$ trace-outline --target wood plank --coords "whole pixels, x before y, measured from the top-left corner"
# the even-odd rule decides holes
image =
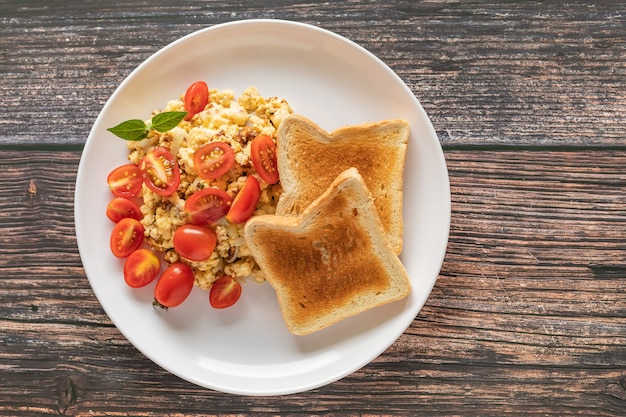
[[[177,1],[66,2],[54,5],[34,0],[0,2],[0,148],[0,416],[71,415],[347,415],[478,415],[482,416],[573,415],[623,416],[626,407],[626,274],[624,241],[626,180],[625,11],[622,2],[469,2],[448,1],[307,3],[254,1],[237,3]],[[221,394],[192,385],[159,368],[128,343],[106,316],[90,288],[80,262],[73,228],[73,190],[80,149],[102,105],[125,76],[159,48],[193,31],[222,22],[258,17],[288,19],[318,25],[348,37],[376,54],[402,78],[424,105],[444,146],[450,172],[453,214],[449,247],[439,278],[424,308],[400,339],[369,365],[342,380],[311,392],[280,397],[254,398]]]
[[[626,226],[623,205],[626,195],[626,154],[620,150],[540,151],[446,150],[451,183],[453,216],[448,251],[438,280],[424,308],[400,339],[371,364],[338,382],[307,393],[278,397],[253,398],[228,395],[197,387],[160,369],[128,343],[106,316],[90,288],[79,260],[73,226],[73,185],[80,152],[60,149],[47,151],[0,150],[0,184],[0,318],[0,415],[26,416],[58,414],[150,416],[175,411],[180,415],[233,414],[270,415],[308,413],[346,415],[413,415],[418,411],[432,416],[457,414],[489,416],[540,415],[621,415],[626,406],[626,282],[623,239]]]
[[[176,39],[200,29],[228,21],[253,18],[280,18],[318,25],[353,40],[380,57],[405,81],[425,108],[444,144],[491,144],[624,145],[626,110],[626,44],[624,40],[625,15],[621,2],[613,1],[590,3],[586,1],[558,2],[413,2],[397,1],[377,3],[348,2],[328,4],[251,1],[239,3],[181,1],[177,2],[155,1],[79,2],[67,2],[62,5],[44,5],[36,0],[0,3],[0,77],[6,81],[0,85],[0,143],[83,143],[100,109],[123,79],[147,57]]]

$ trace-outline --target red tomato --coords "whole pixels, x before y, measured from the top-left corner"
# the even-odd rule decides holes
[[[155,253],[148,249],[140,248],[131,253],[126,260],[123,268],[125,282],[132,288],[139,288],[150,284],[158,275],[161,267],[160,260]]]
[[[130,200],[126,198],[120,197],[115,197],[108,205],[106,209],[106,214],[108,218],[112,221],[116,223],[125,218],[132,218],[138,220],[142,220],[142,215],[140,210],[137,204]]]
[[[216,222],[228,213],[232,199],[226,192],[215,188],[205,188],[191,195],[185,202],[185,210],[188,215],[188,219],[189,223],[197,225],[208,225]]]
[[[144,239],[144,227],[138,220],[130,218],[124,218],[117,223],[113,229],[110,239],[110,245],[112,252],[116,257],[123,258],[127,257],[133,252],[140,247]]]
[[[207,84],[202,81],[198,81],[189,86],[184,97],[184,109],[189,113],[185,116],[185,120],[191,120],[195,114],[199,113],[204,109],[208,102],[209,93]]]
[[[126,164],[116,168],[108,174],[107,181],[108,185],[114,195],[121,197],[132,197],[138,194],[141,189],[142,183],[142,179],[141,172],[138,166],[133,164]]]
[[[178,254],[187,259],[200,262],[206,260],[213,254],[217,240],[217,235],[213,230],[202,226],[188,224],[180,227],[175,231],[173,238],[174,248]]]
[[[243,223],[249,219],[256,209],[259,199],[261,190],[258,182],[254,176],[248,176],[244,185],[233,201],[230,209],[226,217],[231,223],[238,224]]]
[[[236,303],[240,297],[242,290],[241,286],[237,280],[230,276],[223,276],[214,282],[210,289],[209,300],[212,307],[220,309],[229,307]]]
[[[224,142],[216,141],[207,144],[198,149],[194,155],[194,166],[199,176],[204,179],[214,179],[221,176],[230,170],[234,163],[234,152],[231,146]]]
[[[180,171],[175,157],[166,149],[162,147],[157,147],[148,153],[141,161],[139,165],[144,182],[149,189],[162,196],[169,196],[175,193],[180,183]]]
[[[279,176],[277,165],[277,151],[276,146],[272,138],[264,133],[255,137],[251,143],[251,157],[254,168],[262,179],[270,184],[274,184],[278,182]]]
[[[188,297],[192,290],[194,283],[194,278],[192,270],[188,265],[181,263],[173,263],[163,273],[157,282],[154,291],[155,305],[165,308],[175,307],[179,305]]]

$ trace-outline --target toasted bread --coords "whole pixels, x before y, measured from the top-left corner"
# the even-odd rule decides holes
[[[350,168],[338,176],[325,191],[298,216],[261,215],[250,219],[243,230],[246,243],[269,284],[274,288],[286,326],[294,335],[305,335],[329,326],[343,319],[381,305],[404,298],[411,290],[407,272],[387,240],[370,193],[356,168]]]
[[[377,210],[390,242],[396,254],[401,253],[403,222],[402,215],[403,177],[405,158],[409,134],[409,125],[407,121],[397,119],[347,126],[328,133],[307,118],[299,115],[289,115],[282,122],[277,132],[277,161],[283,192],[279,199],[276,211],[278,215],[298,215],[325,191],[339,174],[350,167],[357,167],[373,197]]]

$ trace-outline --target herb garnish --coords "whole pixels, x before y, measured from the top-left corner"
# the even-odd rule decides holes
[[[187,112],[175,111],[170,112],[164,112],[154,115],[150,121],[146,124],[143,120],[137,119],[133,119],[125,121],[116,126],[106,129],[110,132],[123,139],[131,141],[138,141],[147,137],[151,129],[155,130],[162,133],[170,130],[177,126],[180,121],[187,115]]]

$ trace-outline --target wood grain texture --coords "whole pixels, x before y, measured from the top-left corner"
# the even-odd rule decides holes
[[[0,170],[11,174],[0,177],[0,246],[3,250],[0,272],[0,415],[22,416],[53,415],[261,415],[479,415],[483,416],[562,415],[621,416],[626,408],[626,287],[623,202],[626,196],[626,153],[618,150],[558,151],[497,150],[446,151],[451,183],[453,210],[449,248],[440,276],[423,310],[402,337],[370,365],[335,383],[303,394],[256,398],[223,394],[198,387],[161,370],[128,343],[105,315],[89,287],[77,253],[73,224],[73,185],[80,152],[60,149],[44,151],[0,150]]]
[[[248,2],[190,1],[72,1],[8,0],[0,2],[0,343],[0,416],[162,416],[266,416],[287,415],[370,416],[622,416],[626,414],[626,118],[626,5],[617,1],[498,1],[465,2],[452,0],[311,2],[253,0]],[[452,221],[448,250],[437,282],[424,308],[400,339],[373,362],[344,379],[310,392],[276,397],[246,397],[224,394],[195,386],[159,368],[130,345],[104,313],[88,283],[77,251],[73,220],[73,190],[81,149],[98,112],[122,80],[147,57],[181,36],[218,23],[251,18],[280,18],[318,25],[351,39],[380,57],[408,84],[431,118],[443,146],[449,169],[452,195]]]
[[[227,21],[256,18],[286,19],[318,25],[351,39],[380,57],[405,81],[423,104],[444,144],[501,144],[604,145],[623,144],[626,113],[626,36],[626,10],[622,1],[522,2],[401,1],[381,2],[355,1],[326,3],[283,1],[220,2],[212,1],[117,1],[113,2],[73,1],[52,3],[30,0],[0,2],[0,115],[0,143],[82,143],[102,106],[122,80],[146,58],[176,39],[197,30]]]

